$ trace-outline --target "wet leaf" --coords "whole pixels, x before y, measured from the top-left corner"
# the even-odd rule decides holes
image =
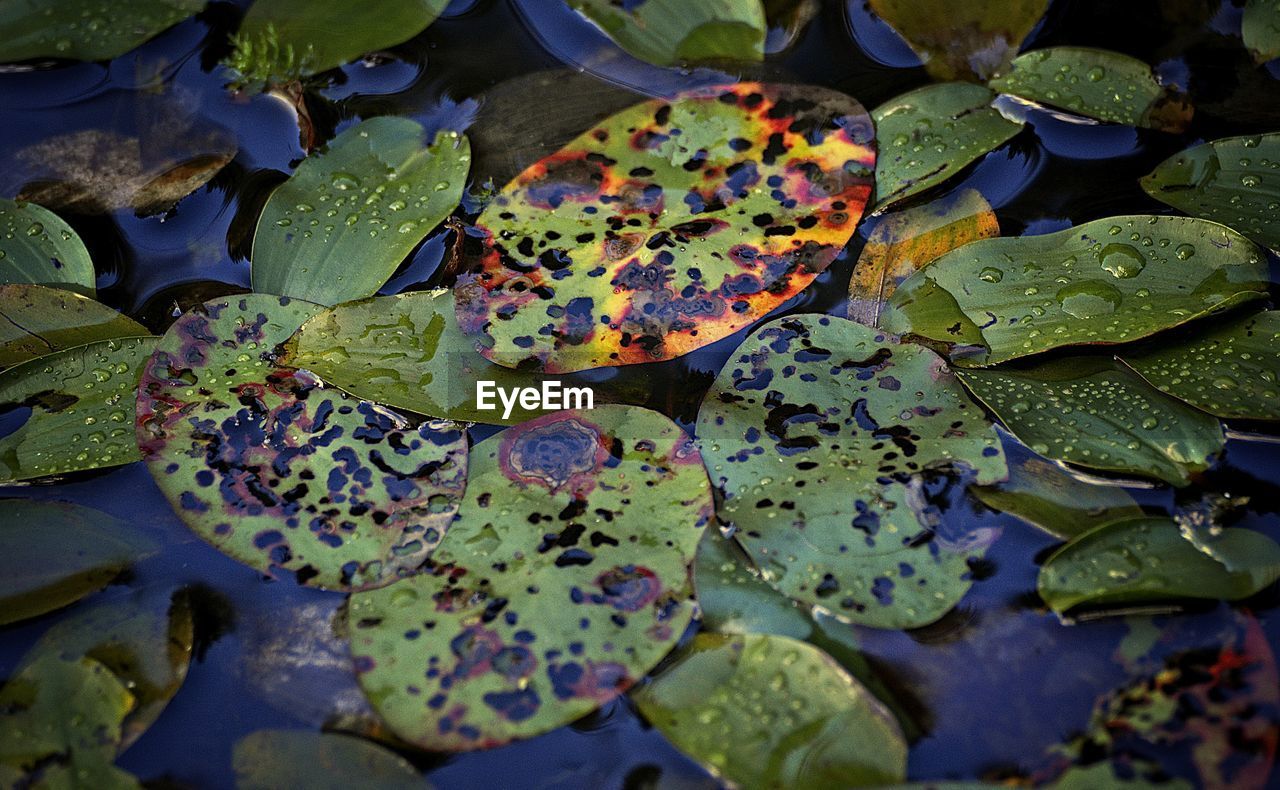
[[[989,83],[997,91],[1101,121],[1173,132],[1181,132],[1190,121],[1193,111],[1185,96],[1163,85],[1145,62],[1117,52],[1083,47],[1063,47],[1041,49],[1026,53],[1013,60],[1011,69]]]
[[[238,790],[276,790],[284,783],[313,790],[348,790],[355,787],[408,788],[419,790],[428,787],[419,773],[409,762],[395,753],[363,739],[349,735],[298,730],[259,730],[240,739],[235,745],[232,759]]]
[[[1186,213],[1225,224],[1272,249],[1280,249],[1280,216],[1276,213],[1280,198],[1280,133],[1264,135],[1226,138],[1192,147],[1167,159],[1141,181],[1143,188],[1152,196]]]
[[[1066,346],[1086,344],[1116,344],[1135,340],[1264,296],[1269,284],[1265,260],[1260,248],[1227,227],[1201,220],[1177,217],[1130,216],[1102,219],[1046,235],[980,240],[944,255],[902,284],[894,295],[881,321],[888,330],[953,345],[952,360],[961,366],[989,365]]]
[[[0,373],[0,410],[21,408],[30,409],[29,417],[17,429],[0,438],[0,483],[119,465],[140,460],[133,425],[136,389],[142,369],[158,342],[157,338],[143,337],[99,341],[27,361]]]
[[[0,199],[0,284],[27,283],[66,288],[87,297],[95,296],[95,272],[88,252],[80,238],[61,218],[39,205]]]
[[[258,222],[252,250],[252,279],[254,291],[278,294],[326,305],[372,296],[416,246],[457,206],[469,171],[470,148],[465,136],[443,131],[430,141],[422,125],[405,118],[377,117],[347,129],[319,153],[303,160],[291,178],[271,195]]]
[[[1048,0],[975,0],[961,4],[949,3],[944,0],[869,0],[870,9],[899,33],[923,62],[927,71],[936,80],[973,79],[985,81],[1006,67],[1049,6]]]
[[[916,271],[943,254],[972,241],[1000,236],[998,220],[988,203],[977,190],[965,190],[932,202],[881,217],[871,232],[856,265],[850,282],[848,316],[852,320],[873,327],[877,326],[883,305],[902,282]]]
[[[481,352],[499,365],[559,372],[670,359],[717,340],[753,322],[807,286],[837,256],[850,237],[869,194],[874,155],[869,117],[853,99],[821,88],[745,83],[695,92],[673,102],[653,100],[622,111],[520,174],[482,213],[477,224],[487,235],[487,249],[477,271],[463,275],[455,289],[460,327],[480,342]]]
[[[1242,20],[1242,36],[1245,45],[1253,55],[1256,62],[1263,63],[1280,56],[1280,3],[1275,0],[1246,0]]]
[[[312,376],[276,367],[271,353],[321,306],[258,294],[213,300],[188,312],[168,329],[143,372],[137,406],[137,434],[142,456],[178,515],[200,536],[231,557],[268,573],[277,569],[294,573],[298,582],[328,589],[358,589],[383,585],[417,571],[448,528],[466,480],[465,437],[453,423],[428,422],[412,430],[395,414],[320,386]]]
[[[764,51],[770,55],[786,51],[800,39],[808,25],[817,15],[821,9],[820,0],[763,0],[764,13],[768,29],[764,43]]]
[[[924,472],[967,469],[979,483],[992,483],[1005,477],[1005,462],[995,430],[964,392],[938,356],[919,346],[901,345],[884,333],[838,318],[808,315],[776,320],[759,329],[735,351],[703,401],[696,430],[713,482],[724,490],[720,520],[736,527],[736,537],[771,584],[804,604],[823,607],[855,623],[886,628],[916,627],[935,621],[961,599],[971,584],[968,561],[980,557],[995,536],[988,530],[953,535],[939,523],[939,512],[925,498]]]
[[[677,426],[664,416],[634,407],[607,405],[591,411],[559,411],[508,429],[472,450],[466,500],[432,560],[433,572],[352,596],[348,618],[356,667],[367,697],[397,735],[426,749],[449,751],[483,748],[542,733],[575,720],[626,691],[668,652],[689,626],[694,614],[691,566],[702,531],[711,518],[711,494],[700,455]]]
[[[1123,354],[1123,361],[1159,390],[1218,417],[1255,420],[1280,420],[1280,312],[1268,311],[1222,323],[1184,341],[1157,346],[1147,351]]]
[[[9,284],[0,286],[0,369],[49,354],[107,339],[134,338],[148,334],[146,328],[124,315],[98,302],[65,289],[31,284]]]
[[[130,51],[162,31],[201,11],[206,0],[133,0],[124,6],[105,0],[23,0],[2,4],[0,11],[0,63],[43,58],[62,58],[92,61],[113,59]]]
[[[1225,438],[1218,420],[1155,391],[1135,375],[1107,358],[1076,357],[1056,360],[1023,370],[1004,369],[960,371],[959,376],[975,397],[987,405],[1018,439],[1039,455],[1097,470],[1155,478],[1177,486],[1187,486],[1193,475],[1206,469],[1224,446]]]
[[[876,203],[878,207],[924,191],[945,181],[1009,140],[1021,130],[1023,124],[1006,119],[990,105],[996,94],[984,87],[966,83],[955,82],[929,85],[896,97],[872,111],[880,144],[880,152],[876,167]]]
[[[569,4],[600,27],[627,52],[644,61],[662,66],[713,60],[763,61],[766,26],[765,12],[761,0],[703,0],[694,4],[679,0],[645,0],[635,3],[615,3],[610,0],[569,0]]]
[[[94,510],[66,503],[0,498],[0,605],[0,626],[56,610],[106,586],[130,564],[154,551],[154,545],[139,535],[126,523]]]
[[[905,779],[907,746],[896,723],[883,705],[827,655],[811,645],[782,636],[754,634],[734,636],[700,633],[684,653],[632,696],[643,714],[680,749],[735,786],[761,788],[838,787],[876,786]]]
[[[723,537],[717,529],[707,529],[697,553],[694,576],[694,583],[704,628],[717,632],[739,634],[768,633],[806,640],[814,630],[810,616],[794,602],[780,593],[755,572],[747,555],[734,539]]]

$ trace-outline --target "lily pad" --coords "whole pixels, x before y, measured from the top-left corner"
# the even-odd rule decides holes
[[[876,202],[878,207],[924,191],[945,181],[1006,142],[1022,129],[1022,124],[1005,118],[991,106],[996,94],[984,87],[960,82],[952,82],[925,86],[894,98],[872,111],[882,151],[876,165]]]
[[[395,414],[323,387],[312,376],[275,367],[271,352],[322,307],[284,298],[258,294],[214,300],[191,310],[168,329],[143,372],[137,404],[137,437],[144,461],[181,518],[203,538],[228,555],[267,573],[277,569],[295,573],[298,582],[328,589],[359,589],[383,585],[417,571],[441,538],[456,509],[466,479],[465,438],[453,423],[429,422],[412,430]]]
[[[1023,370],[1000,369],[960,371],[959,376],[975,397],[987,405],[1014,435],[1038,455],[1092,469],[1154,478],[1178,486],[1187,486],[1194,474],[1205,471],[1224,446],[1225,440],[1219,421],[1151,388],[1137,376],[1107,358],[1079,357],[1060,359]]]
[[[890,331],[952,345],[952,361],[963,366],[989,365],[1066,346],[1086,344],[1116,344],[1131,341],[1265,296],[1269,282],[1263,251],[1235,231],[1212,222],[1189,218],[1154,216],[1128,216],[1103,219],[1041,236],[981,240],[948,253],[903,283],[894,294],[882,323]]]
[[[66,503],[0,498],[0,626],[56,610],[106,586],[133,562],[153,552],[154,545],[131,529],[128,524],[98,511]]]
[[[1048,8],[1050,0],[974,0],[962,4],[936,0],[868,0],[871,10],[900,34],[920,58],[931,77],[937,80],[970,79],[985,81],[1005,68]]]
[[[1228,225],[1269,248],[1280,250],[1280,216],[1275,208],[1280,201],[1280,133],[1273,134],[1226,138],[1192,147],[1167,159],[1140,182],[1150,195],[1186,213]]]
[[[632,696],[643,714],[680,749],[735,786],[761,788],[840,787],[877,786],[905,779],[907,746],[896,723],[885,707],[830,657],[813,646],[784,636],[757,634],[737,635],[699,634],[684,653]]]
[[[622,111],[523,172],[488,205],[476,224],[486,235],[486,250],[477,270],[463,275],[455,289],[460,327],[479,342],[481,353],[499,365],[559,372],[670,359],[711,343],[753,322],[804,288],[833,261],[851,236],[869,194],[874,156],[870,119],[854,99],[823,88],[745,83],[689,93],[674,101],[653,100]]]
[[[1235,600],[1249,597],[1280,579],[1280,545],[1263,534],[1242,528],[1229,528],[1207,540],[1189,540],[1175,521],[1163,518],[1142,518],[1103,525],[1075,539],[1050,557],[1040,571],[1037,587],[1042,598],[1057,612],[1064,613],[1079,605],[1113,605],[1189,598]]]
[[[1082,116],[1108,122],[1173,132],[1181,132],[1190,121],[1193,111],[1185,97],[1163,85],[1146,63],[1121,53],[1093,48],[1064,46],[1041,49],[1026,53],[1014,59],[1010,69],[989,83],[995,90],[1031,101],[1063,109]]]
[[[145,337],[99,341],[31,360],[0,373],[0,409],[30,408],[30,415],[20,427],[0,438],[0,483],[77,471],[115,466],[139,460],[133,423],[136,390],[142,369],[158,342],[157,338]]]
[[[260,730],[242,738],[235,745],[232,759],[238,790],[276,790],[284,783],[313,790],[345,790],[356,787],[374,787],[392,790],[422,790],[427,786],[419,772],[406,760],[393,752],[360,738],[342,734],[295,730]]]
[[[50,354],[107,339],[135,338],[149,334],[146,328],[124,315],[98,302],[65,289],[33,284],[0,284],[0,369]]]
[[[763,61],[767,18],[761,0],[703,0],[694,4],[681,0],[646,0],[636,3],[616,3],[609,0],[570,0],[570,5],[595,23],[627,52],[644,61],[662,66],[712,60]]]
[[[343,132],[318,154],[303,160],[291,178],[270,196],[258,222],[252,249],[252,279],[254,291],[277,294],[327,305],[372,296],[428,233],[457,207],[467,176],[471,151],[466,137],[454,132],[441,132],[431,141],[422,125],[406,118],[378,117],[361,122]]]
[[[965,190],[929,203],[880,217],[869,236],[853,272],[849,289],[848,318],[868,326],[876,327],[884,304],[902,282],[916,271],[943,254],[972,241],[1000,236],[998,220],[987,201],[975,190]]]
[[[204,8],[206,0],[132,0],[125,6],[99,0],[22,0],[3,4],[0,11],[0,63],[43,58],[62,58],[92,61],[113,59],[130,51],[162,31],[188,18]]]
[[[373,706],[397,735],[424,748],[449,752],[488,747],[539,734],[573,721],[623,693],[672,649],[694,619],[692,564],[702,531],[711,518],[711,494],[701,458],[686,435],[663,415],[634,407],[607,405],[591,411],[559,411],[509,429],[477,445],[472,452],[466,498],[453,525],[432,558],[433,572],[351,597],[348,621],[359,680]]]
[[[39,205],[0,199],[0,284],[27,283],[66,288],[87,297],[95,296],[95,271],[88,252],[80,238],[61,218]]]
[[[1280,0],[1246,0],[1242,20],[1242,36],[1245,45],[1253,55],[1256,62],[1263,63],[1280,56]]]
[[[917,627],[937,620],[961,599],[972,583],[968,562],[979,558],[995,536],[989,529],[957,534],[939,522],[939,513],[927,502],[923,474],[933,471],[963,471],[982,484],[1004,479],[1005,461],[996,432],[936,354],[918,346],[902,345],[885,333],[838,318],[808,315],[775,320],[755,332],[735,351],[704,399],[697,421],[697,434],[714,483],[725,493],[718,511],[770,584],[803,604],[825,608],[852,622],[883,628]]]
[[[704,628],[721,633],[741,634],[766,633],[807,640],[814,631],[811,617],[792,600],[783,595],[755,572],[745,552],[733,538],[724,536],[716,529],[707,529],[697,552],[694,582]]]

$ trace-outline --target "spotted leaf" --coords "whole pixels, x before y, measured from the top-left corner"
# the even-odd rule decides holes
[[[5,4],[0,9],[0,61],[7,62],[43,58],[68,58],[91,61],[113,59],[135,48],[162,31],[200,11],[207,0],[134,0],[124,7],[100,0],[24,0]]]
[[[95,272],[88,252],[79,236],[57,215],[36,204],[0,199],[0,284],[27,283],[66,288],[88,297],[95,296]]]
[[[313,376],[276,367],[272,355],[276,347],[322,307],[279,297],[253,295],[210,301],[191,310],[171,326],[144,369],[138,397],[136,427],[140,450],[157,482],[181,518],[200,536],[236,559],[264,571],[293,571],[299,582],[325,588],[358,589],[383,585],[417,571],[448,527],[465,483],[465,437],[453,423],[430,422],[412,430],[395,414],[320,386]]]
[[[673,101],[653,100],[619,112],[516,177],[488,206],[477,221],[487,243],[477,269],[461,277],[455,290],[460,328],[480,341],[480,352],[500,365],[560,372],[669,359],[715,341],[753,322],[804,288],[834,260],[849,239],[869,194],[874,155],[870,118],[852,98],[822,88],[746,83],[693,92]]]
[[[466,498],[453,525],[432,558],[433,572],[352,596],[348,620],[359,679],[375,709],[398,736],[429,749],[451,751],[488,747],[544,732],[577,719],[619,695],[652,668],[685,632],[693,617],[691,567],[699,540],[711,516],[711,493],[698,451],[676,425],[658,413],[610,404],[591,411],[558,411],[507,430],[473,448]]]
[[[932,77],[939,80],[964,79],[986,80],[1005,68],[1048,8],[1049,0],[973,0],[959,5],[942,0],[870,0],[869,5],[872,11],[896,30],[917,54]]]
[[[761,578],[742,549],[732,537],[724,537],[717,529],[707,529],[697,553],[694,580],[703,626],[707,629],[723,633],[770,633],[804,640],[812,634],[814,627],[808,613]]]
[[[697,3],[688,3],[681,0],[647,0],[637,3],[615,3],[608,0],[570,0],[570,5],[593,21],[627,52],[644,61],[663,66],[710,60],[738,60],[759,61],[763,59],[766,28],[765,10],[760,0],[703,0]]]
[[[65,289],[32,284],[0,285],[0,346],[0,369],[49,354],[102,340],[146,336],[148,331],[135,321],[96,301]]]
[[[426,786],[420,774],[408,761],[391,751],[368,741],[345,734],[296,730],[259,730],[239,739],[234,748],[232,761],[236,776],[236,787],[240,790],[274,790],[284,784],[313,788],[317,790],[362,787],[396,790],[421,789]]]

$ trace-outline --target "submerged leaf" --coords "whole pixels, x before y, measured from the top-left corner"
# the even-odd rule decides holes
[[[92,61],[113,59],[132,50],[157,34],[202,10],[207,0],[130,0],[126,3],[105,2],[101,0],[20,0],[0,4],[0,63],[41,58],[65,58]]]
[[[483,748],[542,733],[575,720],[626,691],[674,646],[694,617],[691,563],[704,528],[711,518],[711,494],[701,457],[678,427],[663,415],[633,407],[606,405],[591,411],[559,411],[508,429],[473,448],[465,502],[432,559],[433,571],[351,598],[348,621],[359,679],[370,701],[397,735],[426,749],[451,751]]]
[[[276,790],[284,784],[316,790],[345,790],[361,787],[395,790],[422,789],[426,786],[421,775],[408,761],[393,752],[360,738],[344,734],[294,730],[259,730],[240,739],[235,745],[232,760],[238,790]]]
[[[709,633],[696,636],[689,649],[633,695],[640,710],[674,744],[735,786],[758,788],[844,787],[877,786],[905,779],[907,746],[895,721],[882,704],[826,654],[811,645],[781,636],[757,634],[730,636]]]
[[[810,315],[774,320],[749,337],[731,356],[702,403],[696,429],[713,480],[725,493],[718,511],[771,584],[806,605],[824,607],[856,623],[887,628],[916,627],[935,621],[960,600],[972,583],[967,562],[981,556],[994,537],[990,530],[948,535],[926,497],[922,475],[929,471],[968,469],[979,483],[992,483],[1005,477],[1005,462],[996,432],[935,354],[918,346],[901,345],[884,333],[842,319]]]
[[[874,155],[870,119],[854,99],[822,88],[743,83],[730,87],[695,91],[675,101],[653,100],[622,111],[520,174],[482,213],[477,224],[486,234],[486,253],[477,270],[463,276],[455,289],[460,327],[479,342],[481,353],[501,365],[561,372],[670,359],[711,343],[753,322],[804,288],[833,261],[851,236],[869,194]]]
[[[149,334],[146,328],[124,315],[98,302],[65,289],[31,284],[0,285],[0,369],[57,352],[108,339],[135,338]]]
[[[876,206],[882,207],[889,203],[921,192],[945,181],[1009,140],[1021,130],[1023,124],[1006,119],[990,105],[996,94],[984,87],[966,83],[954,82],[925,86],[892,99],[872,111],[881,150],[876,166]]]
[[[662,66],[711,60],[759,61],[763,59],[766,22],[762,0],[703,0],[693,3],[682,0],[646,0],[636,3],[617,3],[610,0],[569,0],[570,5],[595,23],[627,52],[644,61]]]
[[[1143,188],[1152,196],[1186,213],[1225,224],[1270,248],[1280,250],[1280,215],[1276,208],[1280,201],[1280,133],[1226,138],[1192,147],[1167,159],[1141,181]]]
[[[1133,373],[1116,365],[1110,358],[1080,357],[1055,360],[1024,370],[1002,369],[961,371],[958,376],[977,398],[987,405],[1016,437],[1039,455],[1093,469],[1156,478],[1180,487],[1189,484],[1193,475],[1206,469],[1224,446],[1225,438],[1218,420],[1154,390]]]
[[[310,376],[276,367],[271,352],[322,307],[278,297],[257,294],[210,301],[190,311],[171,326],[144,369],[137,404],[137,437],[143,458],[178,514],[197,534],[231,557],[264,571],[280,569],[296,573],[298,582],[324,588],[359,589],[384,585],[418,570],[449,526],[466,480],[465,437],[453,423],[429,422],[415,430],[407,428],[397,415],[322,387]]]
[[[1046,235],[980,240],[944,255],[901,285],[882,320],[888,330],[955,346],[951,357],[956,364],[985,366],[1066,346],[1086,344],[1116,344],[1131,341],[1265,296],[1268,286],[1267,264],[1261,250],[1238,233],[1215,223],[1182,217],[1130,216],[1102,219]]]
[[[953,3],[946,0],[869,0],[871,10],[900,34],[921,59],[930,75],[936,80],[969,79],[986,80],[1006,67],[1049,6],[1049,0],[969,0],[963,3]]]
[[[23,480],[64,473],[119,465],[139,460],[133,422],[135,395],[141,370],[159,341],[154,337],[142,337],[100,341],[30,360],[0,373],[0,410],[30,408],[29,417],[16,429],[0,438],[0,482]]]
[[[1280,0],[1246,0],[1242,18],[1242,32],[1243,42],[1253,55],[1256,62],[1263,63],[1280,56]]]
[[[79,236],[58,216],[39,205],[0,199],[0,284],[27,283],[66,288],[87,297],[95,297],[95,271],[88,252]]]
[[[367,120],[344,131],[319,153],[303,160],[291,178],[270,196],[258,222],[252,249],[252,283],[255,291],[276,294],[326,305],[372,296],[427,234],[457,207],[467,177],[470,155],[468,139],[455,132],[441,132],[431,141],[422,125],[406,118],[380,117]]]

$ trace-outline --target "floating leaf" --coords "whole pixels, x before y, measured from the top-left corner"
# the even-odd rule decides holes
[[[691,4],[683,0],[647,0],[635,3],[616,3],[609,0],[570,0],[570,5],[595,23],[627,52],[644,61],[662,66],[712,60],[763,61],[766,29],[765,11],[760,0],[704,0]]]
[[[711,343],[753,322],[807,286],[837,256],[850,237],[869,194],[874,155],[870,119],[854,100],[823,88],[743,83],[734,86],[692,92],[673,102],[653,100],[622,111],[521,174],[482,213],[477,224],[487,235],[487,249],[477,271],[463,275],[455,289],[460,327],[480,342],[481,353],[500,365],[560,372],[669,359]]]
[[[1253,55],[1256,62],[1263,63],[1280,56],[1280,0],[1246,0],[1242,20],[1242,32],[1243,42]]]
[[[933,202],[881,217],[870,234],[856,265],[850,282],[848,316],[852,320],[873,327],[877,326],[883,305],[901,283],[916,271],[943,254],[972,241],[999,236],[998,220],[988,203],[977,190],[965,190]]]
[[[1141,181],[1143,188],[1152,196],[1186,213],[1226,224],[1271,249],[1280,249],[1280,216],[1275,209],[1280,202],[1280,133],[1264,135],[1227,138],[1192,147],[1167,159]]]
[[[992,89],[1024,99],[1063,109],[1082,116],[1108,122],[1175,132],[1185,130],[1193,111],[1185,97],[1162,85],[1147,63],[1117,52],[1083,47],[1062,46],[1036,50],[1022,55],[1013,60],[1011,69],[990,82]]]
[[[19,428],[0,438],[0,483],[119,465],[139,460],[133,423],[136,390],[142,368],[159,341],[154,337],[104,340],[37,358],[0,373],[0,409],[30,408],[30,415]]]
[[[210,301],[188,312],[168,329],[143,372],[137,406],[137,435],[141,452],[158,484],[180,516],[197,534],[228,555],[266,572],[279,568],[296,574],[298,582],[324,588],[357,589],[383,585],[417,571],[448,527],[466,480],[465,437],[453,423],[429,422],[415,430],[406,428],[398,416],[335,391],[324,391],[311,376],[274,366],[272,350],[322,307],[283,298],[256,294]]]
[[[1006,67],[1049,6],[1049,0],[1016,0],[1001,2],[994,0],[974,0],[961,4],[935,0],[870,0],[869,6],[875,14],[899,32],[923,62],[928,73],[936,80],[969,79],[986,80]]]
[[[1263,251],[1239,234],[1216,223],[1181,217],[1130,216],[1102,219],[1046,235],[981,240],[948,253],[900,285],[881,321],[889,331],[954,345],[952,360],[961,365],[988,365],[1071,345],[1125,343],[1264,296],[1269,283]]]
[[[130,564],[152,552],[155,546],[130,529],[126,523],[94,510],[66,503],[0,498],[0,605],[0,626],[56,610],[106,586]]]
[[[316,790],[346,790],[357,787],[422,790],[426,786],[421,775],[409,762],[395,753],[360,738],[342,734],[295,730],[261,730],[241,738],[235,745],[232,758],[237,790],[276,790],[284,784]]]
[[[61,218],[39,205],[0,199],[0,284],[27,283],[66,288],[87,297],[95,296],[95,272],[88,252],[80,238]]]
[[[679,748],[737,787],[765,788],[838,787],[876,786],[905,779],[907,746],[896,723],[885,707],[825,653],[810,645],[784,636],[756,634],[729,636],[709,633],[696,636],[688,650],[633,695],[642,713]]]
[[[373,295],[424,237],[457,207],[467,176],[471,149],[465,136],[443,131],[430,141],[423,126],[406,118],[377,117],[347,129],[318,154],[303,160],[291,178],[271,195],[258,222],[253,242],[252,277],[254,290],[330,305]]]
[[[694,580],[703,626],[712,631],[738,634],[767,633],[807,640],[813,631],[813,624],[808,614],[751,570],[750,560],[734,539],[722,536],[717,529],[708,529],[704,535],[696,557]]]
[[[1109,358],[1080,357],[1055,360],[1026,370],[963,370],[958,375],[974,396],[986,404],[1015,436],[1039,455],[1093,469],[1155,478],[1181,487],[1189,483],[1193,474],[1204,471],[1226,442],[1219,421],[1158,392],[1129,371],[1118,366]]]
[[[1021,130],[1022,124],[1005,118],[990,105],[996,94],[982,86],[956,82],[928,85],[894,98],[872,111],[880,144],[880,154],[876,166],[876,201],[879,206],[916,194],[945,181],[1009,140]]]
[[[206,0],[131,0],[125,6],[97,0],[23,0],[2,4],[0,11],[0,63],[43,58],[65,58],[89,61],[110,60],[127,53],[162,31],[188,18],[204,8]]]
[[[633,407],[606,405],[593,410],[556,412],[508,429],[472,450],[466,500],[432,560],[434,571],[351,597],[348,620],[360,685],[395,734],[427,749],[450,751],[484,748],[545,732],[579,718],[619,695],[652,668],[684,633],[694,615],[691,565],[704,527],[711,518],[711,494],[700,456],[680,429],[663,415]]]
[[[126,316],[98,302],[65,289],[31,284],[0,285],[0,350],[0,369],[49,354],[107,339],[133,338],[149,334],[145,328]]]
[[[703,401],[696,429],[713,481],[725,491],[719,512],[771,585],[807,605],[823,607],[857,623],[886,628],[915,627],[935,621],[961,599],[971,584],[968,561],[980,557],[994,536],[990,530],[951,535],[938,522],[938,512],[927,503],[921,475],[932,470],[968,468],[979,483],[992,483],[1005,477],[1005,462],[996,432],[935,354],[919,346],[901,345],[883,333],[842,319],[810,315],[776,320],[756,331],[733,354]]]

